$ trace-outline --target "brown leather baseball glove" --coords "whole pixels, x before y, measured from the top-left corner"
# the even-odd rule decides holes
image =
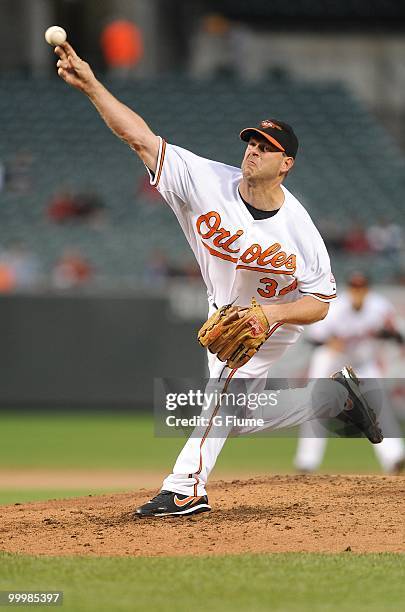
[[[261,306],[252,298],[251,307],[241,307],[230,304],[220,308],[208,319],[198,332],[198,339],[201,345],[208,348],[211,352],[217,354],[218,359],[227,363],[228,367],[232,369],[239,368],[250,360],[253,355],[257,352],[268,336],[269,324]]]

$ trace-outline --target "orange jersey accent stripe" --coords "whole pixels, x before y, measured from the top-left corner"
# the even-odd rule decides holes
[[[299,291],[303,294],[306,295],[310,295],[315,296],[322,299],[333,299],[337,297],[337,296],[336,292],[335,294],[328,295],[312,292],[305,292]]]
[[[227,255],[218,251],[209,246],[202,240],[201,241],[203,245],[210,253],[212,255],[225,260],[230,261],[233,263],[237,263],[238,259],[229,255]]]
[[[282,322],[281,322],[274,324],[273,328],[271,328],[267,334],[267,339],[281,326],[285,323]]]
[[[214,417],[215,417],[221,405],[219,400],[211,417],[200,444],[200,456],[199,467],[196,474],[200,474],[202,470],[202,447],[211,429]],[[221,393],[225,393],[233,376],[237,370],[236,368],[231,371],[226,380],[223,389]],[[197,490],[195,484],[195,491]],[[198,478],[197,481],[198,483]]]
[[[160,161],[159,166],[157,173],[156,180],[154,184],[155,187],[157,187],[159,183],[161,177],[163,166],[165,156],[166,146],[166,142],[163,138],[162,140],[162,144]]]
[[[195,478],[196,481],[194,485],[194,496],[197,496],[198,487],[199,479],[196,475]],[[191,477],[193,477],[192,474]]]
[[[236,266],[236,269],[244,269],[254,271],[263,272],[267,272],[275,274],[293,275],[294,274],[294,270],[290,271],[274,269],[270,269],[240,264]]]
[[[191,474],[188,475],[188,478],[192,479],[193,477],[195,480],[195,482],[193,486],[194,493],[194,497],[197,497],[197,486],[199,482],[198,476],[191,473]]]

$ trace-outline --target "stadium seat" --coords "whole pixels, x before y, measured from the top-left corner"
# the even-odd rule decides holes
[[[33,157],[28,169],[30,188],[27,192],[3,191],[0,195],[0,247],[18,239],[23,241],[39,256],[48,274],[63,250],[70,246],[77,246],[95,266],[104,280],[114,282],[130,277],[135,282],[142,278],[146,253],[158,247],[176,261],[190,251],[171,212],[139,191],[139,183],[145,175],[145,170],[134,154],[107,130],[88,100],[56,79],[45,81],[1,78],[0,111],[2,118],[0,145],[0,160],[10,168],[18,155],[25,151]],[[243,89],[237,81],[226,80],[194,81],[175,75],[156,80],[148,79],[133,84],[114,81],[106,83],[117,96],[144,116],[154,130],[172,143],[188,148],[201,155],[239,166],[245,148],[238,136],[240,129],[269,116],[280,117],[294,125],[301,143],[296,165],[286,185],[306,204],[315,222],[327,218],[334,219],[343,227],[351,225],[353,216],[367,226],[384,213],[384,217],[404,225],[405,163],[394,144],[379,124],[343,86],[336,84],[311,84],[292,81],[266,80]],[[53,194],[65,186],[77,192],[96,191],[105,203],[105,222],[95,228],[88,224],[71,223],[56,226],[46,218],[46,208]],[[334,260],[339,275],[360,262],[337,254]],[[370,266],[377,275],[388,265],[370,256]]]

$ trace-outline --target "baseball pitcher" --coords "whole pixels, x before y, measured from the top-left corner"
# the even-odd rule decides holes
[[[240,169],[205,158],[170,143],[154,133],[141,117],[119,101],[97,80],[88,64],[79,58],[67,41],[56,48],[58,75],[69,84],[87,95],[109,128],[135,151],[146,166],[151,181],[174,212],[199,264],[208,293],[209,319],[199,332],[200,343],[209,349],[210,386],[226,392],[233,383],[251,382],[250,391],[263,390],[270,367],[300,336],[303,326],[324,319],[336,294],[335,281],[331,272],[328,254],[322,239],[305,209],[282,184],[294,165],[298,149],[298,140],[291,126],[280,120],[264,119],[259,125],[243,129],[239,136],[247,144]],[[205,414],[210,416],[207,426],[199,428],[188,440],[158,495],[136,510],[135,516],[142,517],[193,514],[210,510],[206,489],[208,477],[232,427],[218,432],[212,424],[222,406],[214,401]],[[375,415],[362,396],[354,373],[345,367],[328,382],[331,388],[309,389],[292,402],[282,392],[277,406],[263,415],[263,428],[289,427],[326,414],[353,423],[374,443],[381,443],[382,437]],[[250,433],[253,429],[246,428],[240,433]]]

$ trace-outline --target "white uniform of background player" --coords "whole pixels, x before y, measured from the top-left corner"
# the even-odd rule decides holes
[[[309,339],[322,345],[314,349],[309,367],[308,378],[326,378],[346,364],[350,364],[360,378],[380,379],[385,375],[379,357],[380,340],[375,337],[383,330],[396,330],[395,309],[388,299],[373,291],[369,291],[367,280],[362,274],[356,273],[351,276],[348,292],[339,297],[331,306],[327,318],[309,327]],[[317,436],[311,423],[302,424],[300,431],[300,436],[295,459],[296,468],[303,471],[314,471],[320,466],[326,449],[327,438]],[[372,446],[384,470],[391,473],[405,458],[405,447],[402,438],[386,437],[382,443]],[[380,422],[384,430],[400,430],[388,402],[380,416]],[[389,421],[384,429],[384,420]]]
[[[151,180],[174,211],[200,266],[202,275],[207,287],[210,314],[218,307],[237,299],[236,304],[243,305],[249,304],[252,296],[265,305],[270,300],[279,303],[294,301],[306,294],[322,301],[330,301],[336,297],[336,286],[331,272],[329,258],[322,239],[306,211],[294,196],[283,187],[285,202],[274,216],[266,219],[255,220],[240,196],[238,188],[242,176],[241,169],[200,157],[184,149],[165,143],[162,139],[156,173],[151,175]],[[209,432],[201,430],[201,436],[190,437],[177,461],[172,474],[165,479],[163,489],[186,495],[206,495],[205,484],[226,439],[212,428]],[[310,394],[300,390],[295,400],[282,399],[266,418],[266,427],[271,429],[296,425],[327,410],[332,415],[341,412],[346,391],[342,388],[328,397],[318,398],[318,407],[312,404]],[[286,349],[298,339],[303,327],[291,324],[283,325],[276,324],[272,335],[251,360],[236,372],[237,378],[258,379],[253,387],[249,385],[249,392],[261,390],[273,362],[279,359]],[[218,379],[225,365],[214,356],[209,354],[210,379]],[[227,368],[218,387],[222,389],[229,372]],[[332,387],[341,387],[337,383],[331,382]],[[246,428],[242,433],[251,433]]]

